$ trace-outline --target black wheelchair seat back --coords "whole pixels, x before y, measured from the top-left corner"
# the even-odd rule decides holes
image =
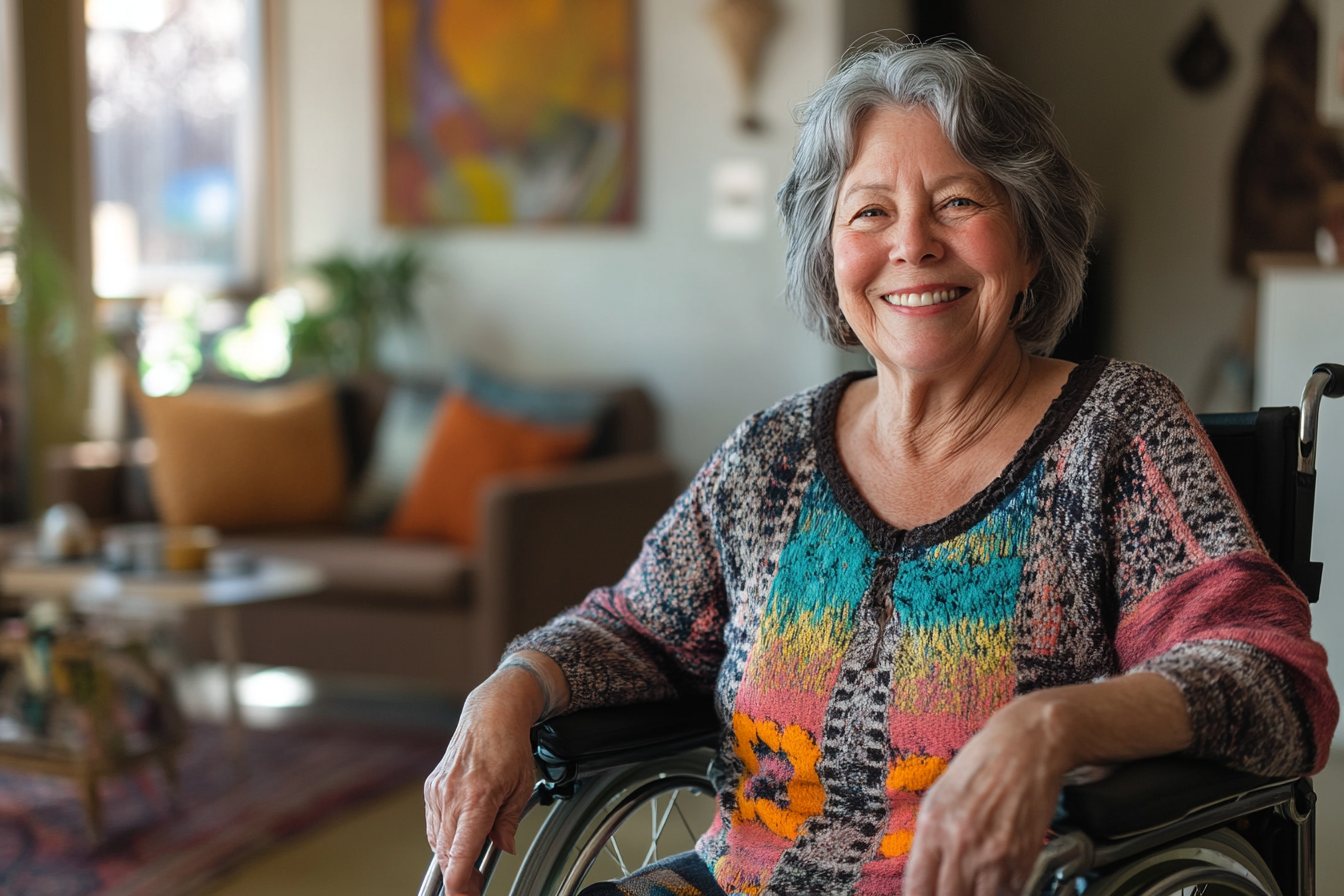
[[[1316,474],[1317,422],[1321,398],[1344,396],[1344,365],[1322,363],[1314,368],[1303,396],[1301,407],[1267,407],[1251,413],[1203,415],[1199,418],[1272,559],[1278,563],[1313,603],[1319,599],[1322,564],[1311,560]]]

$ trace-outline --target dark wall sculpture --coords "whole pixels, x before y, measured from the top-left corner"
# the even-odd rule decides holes
[[[1316,110],[1317,26],[1313,15],[1300,0],[1290,0],[1265,41],[1262,85],[1247,125],[1235,167],[1230,262],[1233,271],[1246,274],[1251,252],[1313,252],[1320,219],[1320,195],[1324,183],[1344,180],[1344,152],[1333,133],[1318,120]]]
[[[1209,91],[1223,84],[1232,66],[1232,54],[1212,14],[1207,10],[1200,13],[1194,25],[1186,36],[1178,45],[1171,59],[1172,69],[1180,83],[1194,93]]]

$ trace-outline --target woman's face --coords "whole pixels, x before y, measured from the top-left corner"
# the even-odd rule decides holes
[[[1016,295],[1028,286],[1038,267],[1021,244],[1005,190],[956,154],[933,115],[921,107],[889,107],[873,111],[861,129],[856,157],[840,185],[832,232],[835,272],[841,310],[859,339],[880,364],[912,372],[932,373],[990,357],[1013,335],[1009,323]]]

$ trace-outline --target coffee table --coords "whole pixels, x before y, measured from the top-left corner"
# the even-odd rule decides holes
[[[169,573],[145,574],[111,572],[89,563],[46,563],[19,559],[0,568],[0,593],[65,601],[77,613],[152,617],[179,614],[189,608],[208,608],[211,612],[216,653],[226,670],[229,750],[237,768],[244,768],[244,729],[238,694],[237,671],[241,656],[241,639],[237,606],[316,593],[326,586],[324,575],[318,566],[296,560],[262,557],[251,573],[217,577],[202,573]]]

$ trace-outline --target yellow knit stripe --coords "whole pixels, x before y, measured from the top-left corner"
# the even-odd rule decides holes
[[[968,719],[985,719],[1013,697],[1016,673],[1012,657],[1012,627],[1010,623],[987,624],[975,619],[959,619],[950,626],[903,631],[893,659],[893,708],[903,712],[946,714]]]

